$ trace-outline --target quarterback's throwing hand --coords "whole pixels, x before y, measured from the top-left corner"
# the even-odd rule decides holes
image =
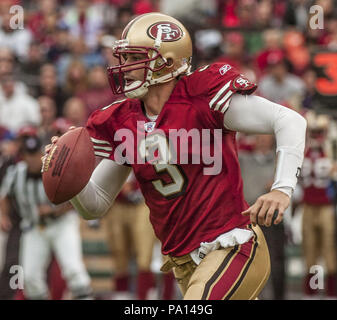
[[[272,191],[259,197],[253,205],[246,210],[241,213],[246,216],[250,216],[251,223],[255,226],[256,224],[263,225],[268,227],[271,226],[273,218],[275,211],[277,211],[277,216],[273,224],[279,224],[283,218],[284,212],[290,204],[290,200],[289,196],[282,192],[277,190],[272,190]]]

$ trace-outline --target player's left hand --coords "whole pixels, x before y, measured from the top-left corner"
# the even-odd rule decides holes
[[[250,216],[251,223],[255,226],[258,224],[262,226],[271,226],[273,217],[276,210],[278,211],[274,224],[279,224],[283,218],[284,212],[288,207],[290,203],[290,199],[288,195],[278,190],[272,190],[272,191],[259,197],[253,205],[246,210],[241,213],[246,216]]]

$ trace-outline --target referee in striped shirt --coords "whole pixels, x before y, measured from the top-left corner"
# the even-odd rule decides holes
[[[47,271],[53,252],[61,268],[62,272],[74,299],[86,299],[91,298],[91,292],[90,279],[83,262],[79,224],[79,217],[69,203],[56,206],[49,201],[45,193],[42,181],[41,168],[42,145],[40,139],[35,136],[27,136],[22,139],[22,154],[23,160],[14,165],[9,167],[1,185],[0,194],[0,209],[3,216],[8,215],[10,199],[14,202],[21,217],[21,226],[22,234],[20,248],[20,260],[24,273],[24,294],[29,299],[49,299],[49,294],[46,279]]]
[[[34,224],[41,224],[38,213],[37,206],[46,202],[44,189],[41,178],[40,167],[40,162],[38,161],[39,151],[41,147],[40,141],[35,137],[23,137],[22,146],[21,151],[25,160],[9,167],[3,180],[1,187],[1,194],[2,198],[1,203],[1,208],[3,213],[7,213],[7,204],[10,197],[13,200],[20,213],[21,218],[21,227],[22,231],[28,230],[33,227]]]

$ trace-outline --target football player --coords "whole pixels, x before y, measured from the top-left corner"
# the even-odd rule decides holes
[[[301,185],[303,189],[302,243],[305,263],[306,265],[306,275],[304,281],[304,292],[306,298],[314,298],[318,291],[310,286],[310,282],[312,275],[310,272],[311,267],[318,264],[320,256],[324,259],[325,265],[327,270],[326,283],[326,294],[329,299],[336,299],[337,294],[336,287],[336,273],[337,269],[336,260],[335,227],[335,216],[332,198],[328,191],[330,186],[333,172],[333,166],[331,142],[328,138],[328,134],[330,125],[329,116],[322,114],[317,114],[312,111],[307,111],[306,116],[308,125],[307,140],[301,177]]]
[[[115,43],[113,51],[119,62],[108,69],[113,93],[126,96],[109,105],[92,113],[86,125],[94,144],[95,154],[104,158],[96,168],[87,186],[71,201],[85,219],[97,219],[106,213],[130,172],[132,166],[150,211],[150,219],[156,235],[161,240],[162,252],[167,258],[161,269],[166,272],[172,269],[185,299],[255,299],[265,284],[270,272],[270,260],[267,246],[259,225],[280,224],[297,182],[297,176],[302,163],[305,140],[306,120],[294,111],[252,94],[257,86],[228,64],[214,64],[202,67],[191,73],[192,42],[188,32],[180,22],[169,16],[157,12],[137,16],[127,25],[122,34],[122,39]],[[236,130],[247,133],[276,134],[278,156],[275,179],[270,192],[260,196],[250,208],[244,200],[242,182],[235,141]],[[170,131],[176,129],[191,135],[179,140],[185,146],[179,149],[170,139]],[[220,166],[210,166],[210,157],[196,162],[207,151],[215,155],[214,161],[220,162]],[[210,133],[210,142],[185,143],[193,136],[206,137]],[[178,160],[172,162],[175,155]]]
[[[106,220],[106,229],[107,239],[113,259],[114,266],[115,298],[121,300],[131,299],[132,295],[128,292],[131,278],[128,271],[129,267],[129,262],[134,252],[137,268],[137,275],[136,296],[138,300],[143,300],[148,299],[150,293],[155,287],[155,278],[151,271],[151,264],[153,247],[155,242],[155,236],[149,220],[149,210],[145,204],[137,182],[133,174],[131,174],[114,202],[114,204],[105,216]]]

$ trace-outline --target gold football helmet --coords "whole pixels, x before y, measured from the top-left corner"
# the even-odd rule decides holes
[[[305,115],[305,117],[307,121],[307,126],[309,130],[327,130],[329,126],[330,123],[329,116],[325,114],[317,114],[316,112],[309,110]]]
[[[305,115],[305,117],[307,121],[307,126],[308,138],[312,140],[317,140],[315,141],[323,142],[327,136],[330,124],[330,120],[328,115],[324,114],[317,114],[316,112],[309,110]]]
[[[115,41],[113,48],[113,54],[118,59],[119,63],[108,68],[109,81],[114,94],[124,94],[130,98],[140,98],[146,94],[149,86],[170,81],[182,73],[186,73],[190,70],[192,53],[192,44],[190,36],[185,27],[177,20],[167,15],[159,13],[147,13],[139,16],[130,21],[123,31],[121,40]],[[143,81],[135,81],[128,85],[125,83],[124,74],[127,71],[138,70],[144,68],[144,77]],[[125,54],[142,54],[144,58],[130,63],[126,63],[125,58]]]

